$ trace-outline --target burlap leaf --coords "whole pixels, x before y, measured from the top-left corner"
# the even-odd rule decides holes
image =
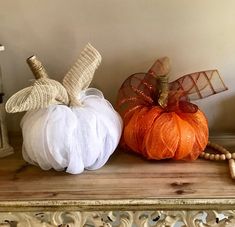
[[[35,81],[34,85],[31,86],[23,89],[14,94],[7,102],[5,107],[7,112],[12,113],[26,111],[39,109],[48,107],[49,105],[56,104],[63,104],[67,105],[69,102],[67,92],[63,86],[58,82],[54,80],[46,78],[42,78]]]
[[[70,101],[70,105],[80,105],[79,97],[79,93],[83,90],[87,88],[90,84],[93,78],[95,71],[98,67],[101,62],[101,56],[99,53],[91,44],[87,44],[74,65],[68,72],[65,76],[63,80],[63,84],[67,91],[69,95]]]

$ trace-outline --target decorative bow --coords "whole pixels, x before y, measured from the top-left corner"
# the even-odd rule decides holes
[[[169,58],[165,57],[156,61],[147,73],[136,73],[127,78],[120,89],[119,92],[117,107],[124,119],[128,118],[133,112],[141,106],[148,106],[159,105],[167,111],[177,111],[193,113],[197,111],[198,107],[189,101],[202,99],[211,95],[227,90],[227,88],[223,82],[217,70],[210,70],[192,73],[181,77],[178,79],[170,83],[168,83],[170,68]]]
[[[35,76],[36,80],[32,86],[25,88],[19,91],[15,94],[7,101],[6,106],[6,111],[10,113],[26,111],[39,109],[48,107],[48,106],[53,104],[74,105],[81,105],[79,98],[79,93],[83,90],[87,88],[90,84],[93,78],[95,71],[98,67],[101,61],[101,56],[97,50],[90,44],[87,44],[80,56],[72,68],[68,72],[65,76],[63,80],[63,85],[55,80],[49,79],[48,75],[41,62],[40,63],[34,55],[26,60]]]

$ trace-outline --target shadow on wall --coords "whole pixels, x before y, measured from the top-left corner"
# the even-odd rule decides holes
[[[26,112],[23,112],[19,113],[13,113],[15,114],[6,113],[6,119],[8,131],[11,133],[12,132],[20,132],[21,130],[20,126],[20,122],[25,113]]]
[[[218,103],[218,105],[216,108],[216,110],[210,109],[210,113],[212,113],[212,115],[215,111],[216,113],[211,120],[210,125],[210,131],[212,131],[216,133],[222,132],[231,133],[235,133],[235,95],[229,97]],[[211,117],[209,116],[208,116],[209,118]]]

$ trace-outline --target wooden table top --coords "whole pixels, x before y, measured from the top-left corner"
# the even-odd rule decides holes
[[[8,202],[33,200],[42,201],[49,200],[53,202],[53,200],[71,200],[75,201],[90,200],[116,200],[125,199],[130,201],[141,199],[148,200],[172,198],[176,199],[185,199],[189,198],[198,199],[210,198],[217,199],[232,199],[235,207],[235,181],[230,178],[229,168],[227,162],[214,162],[199,159],[193,162],[173,161],[147,161],[136,155],[117,150],[104,167],[96,171],[86,171],[79,175],[72,175],[62,172],[57,172],[53,170],[47,171],[43,171],[38,167],[28,164],[22,159],[21,150],[21,139],[13,139],[11,143],[15,149],[15,154],[4,158],[0,159],[0,203]],[[185,204],[181,200],[180,204]]]

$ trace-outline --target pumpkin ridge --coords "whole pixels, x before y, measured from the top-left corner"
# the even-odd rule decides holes
[[[166,140],[166,136],[161,133],[161,138],[164,143],[167,147],[167,150],[170,150],[171,155],[175,153],[174,149],[168,146],[168,144]],[[163,114],[163,115],[168,114],[169,115],[170,113],[171,117],[171,120],[173,124],[175,124],[174,121],[174,115],[173,114],[175,113],[171,112],[171,113],[166,112],[164,113]],[[166,127],[166,125],[164,124],[161,126]]]
[[[172,120],[171,113],[161,113],[157,121],[152,126],[146,138],[146,150],[149,158],[160,160],[161,159],[171,158],[174,156],[174,152],[176,144],[174,143],[172,144],[172,148],[170,147],[168,141],[166,141],[166,137],[163,137],[163,133],[162,131],[168,128],[169,128],[169,124],[170,120],[166,121],[165,117],[171,118]],[[173,136],[172,131],[170,132],[171,136]],[[173,142],[177,142],[178,141],[170,140]]]
[[[185,120],[186,119],[189,124],[195,129],[196,141],[201,151],[200,153],[204,150],[207,144],[208,138],[208,133],[209,135],[208,128],[208,122],[206,117],[204,113],[198,109],[199,110],[195,113],[193,113],[192,117],[188,114],[190,113],[183,113],[181,117],[182,118]],[[196,132],[200,129],[201,133],[200,134]]]
[[[175,115],[177,127],[179,131],[179,143],[175,153],[174,159],[183,159],[189,155],[192,151],[195,143],[196,143],[196,139],[195,130],[188,122],[180,117],[180,114],[174,113]],[[191,135],[190,139],[186,138],[185,137],[185,133],[188,127],[191,131]],[[186,146],[187,146],[186,150],[183,150],[186,148],[182,146],[183,143],[187,143]],[[189,148],[188,146],[192,145]],[[181,124],[180,122],[181,120]],[[183,131],[184,133],[182,133]],[[185,153],[186,151],[186,155]],[[181,154],[182,153],[184,154]]]
[[[141,149],[144,153],[145,156],[147,156],[147,152],[145,148],[146,146],[146,139],[148,135],[152,129],[153,126],[155,122],[161,115],[163,110],[160,108],[156,106],[155,106],[151,108],[150,108],[147,113],[144,117],[144,118],[143,122],[140,122],[144,124],[145,122],[147,125],[146,121],[148,116],[149,116],[148,120],[151,116],[152,115],[154,115],[153,119],[150,120],[153,120],[149,123],[148,121],[148,126],[149,126],[151,127],[147,127],[143,136]],[[155,111],[159,111],[160,112],[156,115]]]
[[[139,145],[139,137],[138,139],[139,129],[138,124],[135,123],[139,122],[139,120],[143,113],[145,113],[147,109],[147,107],[144,107],[143,109],[142,107],[140,111],[135,111],[131,117],[128,123],[126,124],[123,135],[124,135],[124,140],[128,147],[129,147],[135,151],[136,152],[140,153],[141,151]],[[134,127],[134,131],[133,129]]]

